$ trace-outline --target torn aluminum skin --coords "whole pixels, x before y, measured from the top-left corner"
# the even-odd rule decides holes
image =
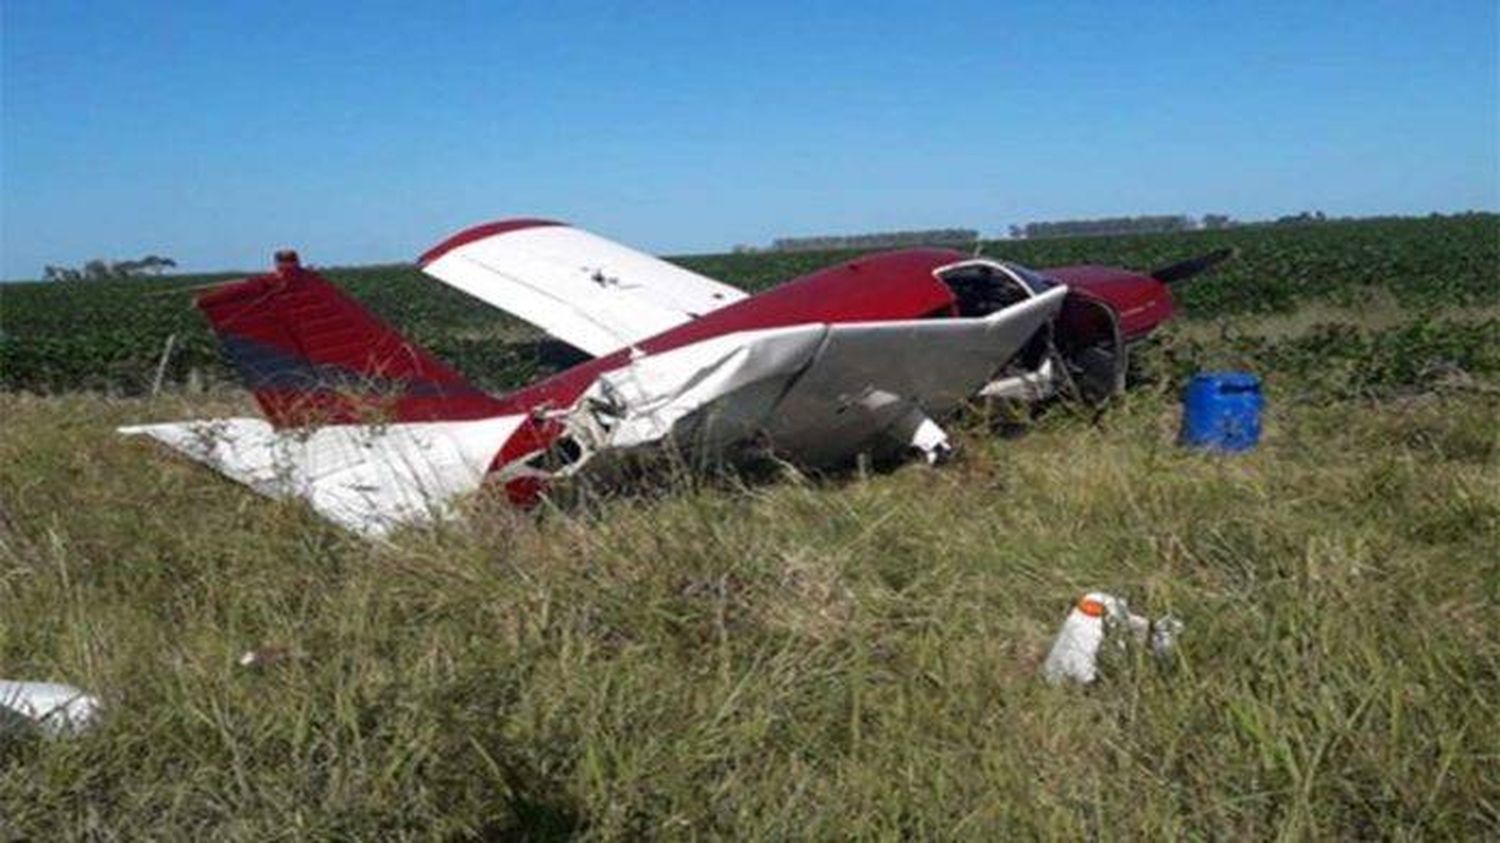
[[[1055,314],[1067,291],[1058,288],[982,318],[809,325],[737,333],[636,360],[624,368],[603,375],[562,418],[571,436],[585,455],[656,444],[669,439],[696,449],[715,449],[761,434],[788,460],[815,467],[831,465],[870,450],[912,448],[932,463],[952,448],[936,419],[948,415],[987,382],[988,378]],[[587,455],[567,469],[569,474],[582,467]]]

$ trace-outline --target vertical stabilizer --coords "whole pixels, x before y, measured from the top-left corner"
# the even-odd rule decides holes
[[[413,422],[470,420],[500,414],[497,400],[468,383],[460,374],[380,320],[341,290],[300,264],[295,251],[278,252],[275,272],[222,286],[199,296],[197,304],[210,321],[228,355],[274,428],[369,422]]]

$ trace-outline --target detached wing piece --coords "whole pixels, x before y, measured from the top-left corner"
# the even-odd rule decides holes
[[[419,260],[424,272],[491,305],[501,309],[594,356],[602,356],[672,328],[746,297],[740,290],[585,231],[556,222],[524,219],[490,223],[462,231],[425,253]]]

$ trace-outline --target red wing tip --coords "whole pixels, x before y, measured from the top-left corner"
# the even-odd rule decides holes
[[[531,228],[566,225],[558,221],[534,218],[517,218],[479,224],[463,230],[449,237],[422,254],[417,261],[419,266],[426,266],[456,248],[478,240],[504,233]]]

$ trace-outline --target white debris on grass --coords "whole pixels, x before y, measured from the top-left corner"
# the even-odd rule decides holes
[[[302,659],[305,654],[289,646],[283,645],[268,645],[245,651],[236,661],[238,665],[245,668],[261,668]]]
[[[102,706],[97,698],[73,686],[57,683],[0,680],[0,707],[27,720],[44,734],[55,737],[80,733],[96,723]]]
[[[1183,628],[1183,622],[1169,614],[1153,622],[1142,616],[1131,613],[1127,601],[1116,596],[1100,592],[1090,592],[1081,597],[1067,615],[1042,668],[1044,678],[1054,684],[1069,681],[1085,684],[1094,683],[1098,673],[1097,658],[1106,638],[1115,637],[1122,647],[1127,641],[1118,637],[1123,630],[1139,645],[1148,645],[1157,658],[1169,657]]]

